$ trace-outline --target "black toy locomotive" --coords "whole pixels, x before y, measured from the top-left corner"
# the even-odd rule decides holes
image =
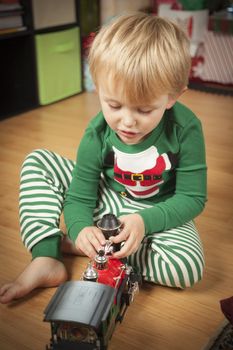
[[[112,244],[109,240],[109,237],[118,234],[120,229],[120,223],[116,217],[112,214],[106,214],[97,224],[104,234],[106,239],[106,243],[104,249],[99,251],[94,261],[90,262],[83,274],[82,280],[66,282],[59,287],[45,310],[45,314],[44,321],[50,322],[51,328],[51,336],[50,345],[45,348],[48,350],[106,350],[114,330],[117,322],[121,322],[128,306],[131,303],[140,283],[140,275],[135,272],[131,266],[127,265],[126,261],[117,259],[109,258],[113,251],[119,250],[121,246]]]

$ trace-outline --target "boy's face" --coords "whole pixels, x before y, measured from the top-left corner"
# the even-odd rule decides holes
[[[128,145],[133,144],[138,144],[148,136],[159,123],[163,116],[165,110],[172,107],[176,100],[171,98],[169,95],[162,95],[149,103],[144,104],[132,105],[129,104],[124,100],[119,92],[106,90],[100,85],[98,91],[103,114],[107,123],[112,130],[116,132],[121,141]]]

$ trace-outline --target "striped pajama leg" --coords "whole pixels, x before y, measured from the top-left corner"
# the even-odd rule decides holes
[[[192,221],[180,227],[168,230],[164,232],[151,234],[145,237],[140,246],[137,252],[130,256],[128,259],[129,264],[137,268],[141,273],[144,279],[158,284],[173,287],[184,288],[192,286],[202,278],[204,263],[203,251],[201,242],[197,231]],[[100,199],[99,208],[96,209],[94,219],[97,221],[105,214],[110,212],[118,216],[136,212],[149,206],[131,200],[127,198],[123,198],[118,194],[107,187],[103,180],[100,187]]]
[[[19,205],[20,203],[20,221],[22,240],[27,249],[31,250],[36,243],[45,238],[50,236],[63,235],[59,228],[60,218],[63,207],[64,195],[70,184],[74,162],[61,157],[55,153],[45,150],[36,150],[27,156],[23,164],[21,173],[20,192]]]

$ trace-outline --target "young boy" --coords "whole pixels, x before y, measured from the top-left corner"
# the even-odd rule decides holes
[[[53,153],[46,150],[36,150],[26,158],[23,166],[20,193],[20,219],[23,243],[32,253],[32,262],[13,283],[3,286],[0,291],[0,302],[5,303],[28,294],[33,288],[56,286],[67,279],[66,271],[61,259],[61,249],[93,258],[105,242],[104,236],[95,225],[96,221],[106,213],[114,213],[122,223],[122,230],[118,236],[111,239],[115,242],[125,242],[120,251],[113,254],[118,258],[128,257],[129,264],[137,267],[141,272],[145,280],[167,286],[183,288],[191,286],[202,278],[204,262],[202,247],[198,233],[192,220],[203,211],[206,199],[206,168],[204,142],[200,120],[188,109],[176,100],[187,88],[190,65],[189,43],[184,32],[168,20],[139,13],[121,16],[102,28],[96,37],[90,51],[90,69],[99,97],[102,110],[90,123],[85,132],[78,151],[76,164]],[[59,222],[63,207],[68,234],[71,240],[64,236],[59,227]]]

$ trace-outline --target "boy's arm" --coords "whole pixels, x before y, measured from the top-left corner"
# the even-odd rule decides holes
[[[180,136],[179,142],[180,146],[178,167],[176,169],[176,189],[174,195],[163,202],[155,204],[152,208],[144,209],[139,212],[145,222],[146,234],[154,232],[160,232],[171,228],[180,226],[193,219],[203,211],[206,202],[207,182],[205,148],[204,139],[201,124],[198,119],[194,119],[184,128]]]
[[[84,227],[93,226],[93,210],[95,209],[98,196],[98,187],[100,179],[101,170],[101,142],[95,130],[91,128],[88,128],[79,146],[76,162],[76,165],[73,171],[73,175],[71,183],[66,195],[64,206],[64,217],[69,237],[74,241],[75,241],[79,233]]]

